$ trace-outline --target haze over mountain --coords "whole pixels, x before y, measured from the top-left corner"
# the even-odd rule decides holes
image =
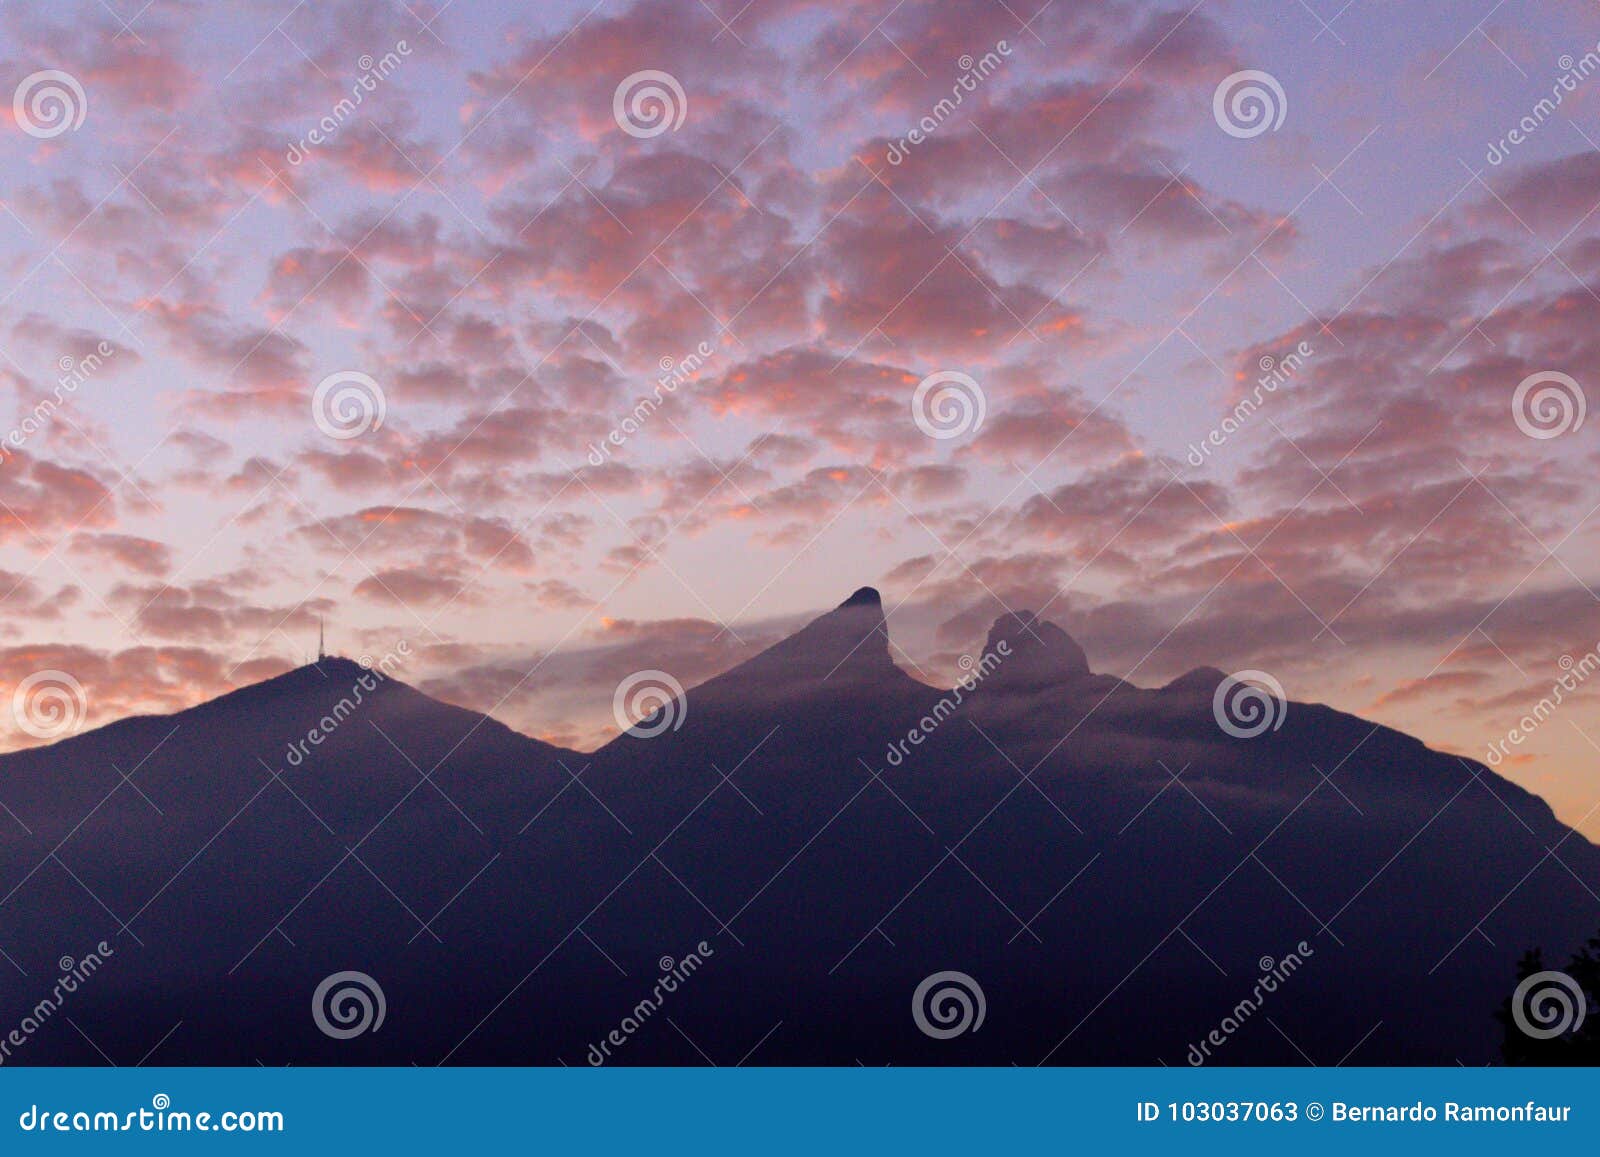
[[[55,983],[57,968],[106,942],[114,951],[6,1063],[583,1064],[627,1017],[636,1021],[607,1063],[1185,1063],[1191,1047],[1232,1016],[1214,1063],[1484,1063],[1498,1055],[1497,1010],[1529,945],[1564,953],[1600,924],[1600,850],[1556,821],[1546,803],[1477,764],[1432,751],[1413,738],[1316,704],[1257,701],[1268,714],[1225,729],[1215,706],[1225,673],[1203,668],[1154,690],[1096,672],[1062,629],[1025,612],[1000,618],[961,688],[929,688],[894,664],[879,595],[866,587],[792,636],[696,688],[590,755],[551,746],[334,657],[170,716],[133,718],[48,746],[0,757],[0,942],[12,979],[0,992],[0,1029],[23,1020]],[[385,1016],[371,1031],[336,1040],[311,1015],[319,984],[344,970],[368,974],[383,989]],[[963,972],[983,991],[982,1020],[945,1039],[919,1029],[912,996],[927,977]],[[1248,1016],[1237,1006],[1292,953],[1298,965]],[[637,1007],[693,953],[698,966],[643,1017]]]

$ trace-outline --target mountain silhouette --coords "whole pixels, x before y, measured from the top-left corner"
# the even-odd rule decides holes
[[[1186,1064],[1247,1064],[1483,1064],[1499,1055],[1501,1007],[1528,946],[1579,944],[1594,928],[1600,850],[1557,821],[1544,801],[1476,764],[1327,706],[1257,696],[1258,714],[1225,715],[1230,677],[1203,667],[1155,690],[1092,671],[1086,653],[1058,626],[1027,612],[1002,616],[955,689],[928,687],[897,666],[878,592],[864,588],[790,637],[697,687],[591,754],[553,747],[343,659],[329,658],[170,716],[132,718],[43,747],[0,756],[0,844],[0,1026],[37,1021],[6,1064],[883,1064]],[[384,1016],[362,1033],[330,1035],[313,995],[337,973],[365,973],[381,990]],[[104,943],[113,951],[48,1017],[34,1016],[62,969]],[[913,1003],[955,983],[969,1003]]]

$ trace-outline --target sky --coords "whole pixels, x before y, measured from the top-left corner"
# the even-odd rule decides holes
[[[173,711],[304,662],[325,620],[330,652],[398,660],[397,677],[553,742],[589,748],[615,733],[612,693],[632,672],[661,669],[691,688],[870,583],[882,590],[899,663],[929,684],[951,683],[1000,613],[1034,609],[1070,631],[1097,670],[1155,687],[1198,665],[1270,672],[1292,700],[1332,704],[1483,762],[1546,797],[1564,820],[1600,836],[1598,418],[1581,421],[1600,376],[1600,8],[1551,0],[1130,3],[728,0],[520,5],[482,1],[0,4],[0,137],[0,631],[0,747],[19,748],[135,713]]]

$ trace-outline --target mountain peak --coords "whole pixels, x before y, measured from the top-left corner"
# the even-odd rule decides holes
[[[990,679],[998,683],[1013,686],[1042,686],[1066,681],[1090,674],[1086,653],[1064,630],[1055,624],[1041,619],[1031,610],[1003,614],[991,627],[984,651],[999,653],[1000,644],[1005,644],[1006,652]]]
[[[1214,667],[1202,666],[1190,670],[1165,685],[1162,690],[1171,692],[1200,693],[1210,696],[1227,677],[1226,673]]]
[[[881,594],[874,588],[867,585],[858,589],[839,605],[839,609],[851,607],[873,607],[881,609],[882,605]]]
[[[189,710],[207,711],[226,707],[257,706],[265,702],[288,699],[334,703],[343,697],[352,695],[358,687],[366,687],[368,693],[377,691],[372,682],[387,684],[392,681],[384,672],[367,667],[354,660],[338,656],[325,655],[320,658],[256,683],[244,685],[214,699],[198,704]]]
[[[887,625],[879,591],[871,587],[861,587],[834,609],[817,618],[768,652],[787,666],[791,672],[829,679],[842,677],[879,675],[896,670],[890,657]]]
[[[355,660],[336,655],[324,655],[315,661],[307,664],[301,669],[334,677],[358,677],[372,668]]]
[[[792,634],[695,691],[703,698],[707,689],[733,691],[740,695],[758,694],[762,689],[773,689],[788,693],[800,687],[836,687],[852,683],[902,679],[906,678],[890,657],[888,629],[879,591],[863,586],[834,608],[816,618]]]
[[[285,688],[302,684],[315,687],[325,684],[350,683],[358,680],[370,670],[355,660],[333,655],[326,655],[293,668],[272,679],[266,680],[257,686],[275,685]],[[382,671],[376,674],[382,678]]]

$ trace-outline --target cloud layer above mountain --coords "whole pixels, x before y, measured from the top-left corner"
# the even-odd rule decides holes
[[[629,671],[661,667],[688,685],[725,669],[864,582],[883,588],[901,665],[930,682],[949,682],[998,614],[1026,608],[1067,627],[1098,669],[1154,685],[1200,663],[1272,670],[1294,698],[1332,701],[1479,758],[1600,642],[1595,420],[1573,420],[1600,387],[1599,82],[1579,73],[1600,36],[1592,5],[1506,3],[1488,17],[1254,4],[649,2],[523,6],[493,2],[121,6],[91,1],[0,10],[7,147],[0,162],[0,577],[4,689],[40,670],[69,671],[87,690],[87,722],[184,705],[302,661],[324,617],[337,650],[379,656],[408,641],[411,682],[551,739],[585,746],[611,729],[610,693]],[[1507,768],[1578,823],[1599,796],[1600,713],[1591,687],[1515,751]],[[24,99],[48,69],[66,73],[70,127]],[[1253,70],[1270,125],[1233,120],[1225,90]]]

